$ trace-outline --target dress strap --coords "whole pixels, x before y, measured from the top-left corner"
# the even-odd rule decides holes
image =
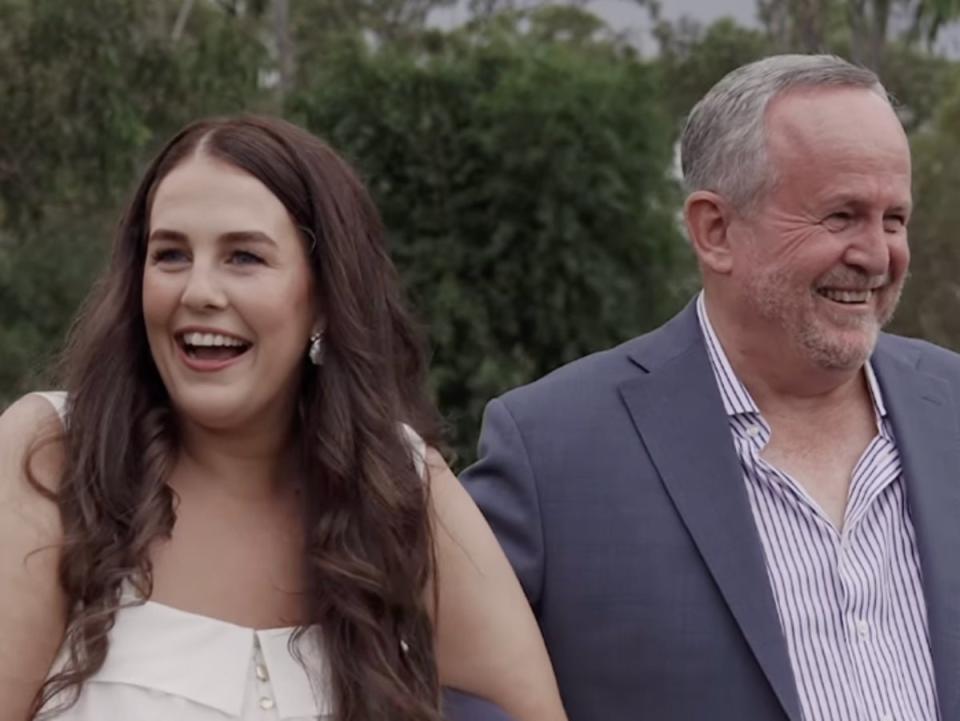
[[[51,404],[64,424],[66,423],[67,407],[67,393],[63,391],[47,391],[39,392],[40,391],[30,394],[42,397]]]
[[[417,473],[422,479],[426,480],[426,445],[422,437],[408,424],[402,422],[401,427],[408,444]]]

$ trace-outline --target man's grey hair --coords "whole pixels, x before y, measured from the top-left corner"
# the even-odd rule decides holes
[[[721,194],[740,210],[749,209],[772,188],[777,180],[775,170],[768,165],[764,120],[769,103],[777,96],[791,89],[825,87],[854,87],[872,91],[891,102],[875,73],[833,55],[810,55],[786,54],[768,57],[733,70],[712,87],[690,112],[681,139],[681,165],[686,191],[708,190]]]

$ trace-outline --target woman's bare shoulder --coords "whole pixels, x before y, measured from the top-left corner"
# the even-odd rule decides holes
[[[33,516],[33,511],[52,520],[56,515],[54,506],[34,484],[38,484],[52,492],[56,490],[63,467],[64,429],[59,412],[52,401],[39,394],[28,394],[10,405],[0,416],[0,513],[12,503]]]
[[[22,718],[49,669],[63,635],[66,602],[58,580],[58,565],[63,534],[58,505],[34,486],[30,479],[53,491],[63,467],[62,427],[58,412],[48,400],[31,394],[15,402],[0,417],[0,549],[0,589],[0,636],[4,641],[0,646],[0,704],[16,718]]]
[[[427,448],[426,456],[435,526],[438,604],[435,608],[436,639],[439,671],[444,684],[490,700],[518,721],[563,721],[565,717],[549,658],[532,611],[520,585],[496,538],[475,503],[435,449]]]

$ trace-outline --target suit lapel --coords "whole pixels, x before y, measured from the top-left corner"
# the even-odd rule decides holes
[[[761,543],[749,505],[740,465],[732,442],[728,422],[698,326],[693,305],[634,350],[633,360],[652,372],[623,384],[620,390],[645,447],[726,602],[788,716],[794,721],[801,720],[799,701],[786,646],[769,583]]]
[[[960,721],[960,565],[960,432],[951,387],[946,381],[918,370],[916,360],[884,349],[891,341],[885,338],[874,355],[873,363],[891,419],[901,460],[911,515],[916,533],[922,572],[932,656],[942,721]]]

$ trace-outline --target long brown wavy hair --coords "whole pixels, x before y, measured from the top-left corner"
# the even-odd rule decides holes
[[[329,664],[325,679],[312,672],[315,687],[329,687],[339,721],[439,721],[439,685],[429,611],[435,563],[428,486],[418,474],[401,423],[410,424],[430,445],[438,442],[438,416],[426,392],[422,336],[405,309],[398,277],[388,255],[380,216],[355,172],[322,141],[290,123],[274,118],[245,116],[197,121],[175,135],[148,167],[117,230],[109,266],[87,300],[71,332],[64,355],[61,383],[68,395],[64,472],[58,488],[50,495],[58,504],[65,533],[59,575],[69,610],[64,644],[66,664],[45,682],[34,701],[34,715],[54,700],[57,710],[74,702],[83,683],[103,665],[124,581],[133,582],[145,598],[152,592],[151,543],[172,534],[176,519],[173,494],[166,481],[178,451],[177,421],[147,345],[141,295],[150,209],[156,186],[175,166],[199,151],[256,176],[283,204],[303,236],[326,324],[324,365],[303,364],[295,429],[304,489],[304,625],[297,629],[292,644],[305,637],[322,647]]]

